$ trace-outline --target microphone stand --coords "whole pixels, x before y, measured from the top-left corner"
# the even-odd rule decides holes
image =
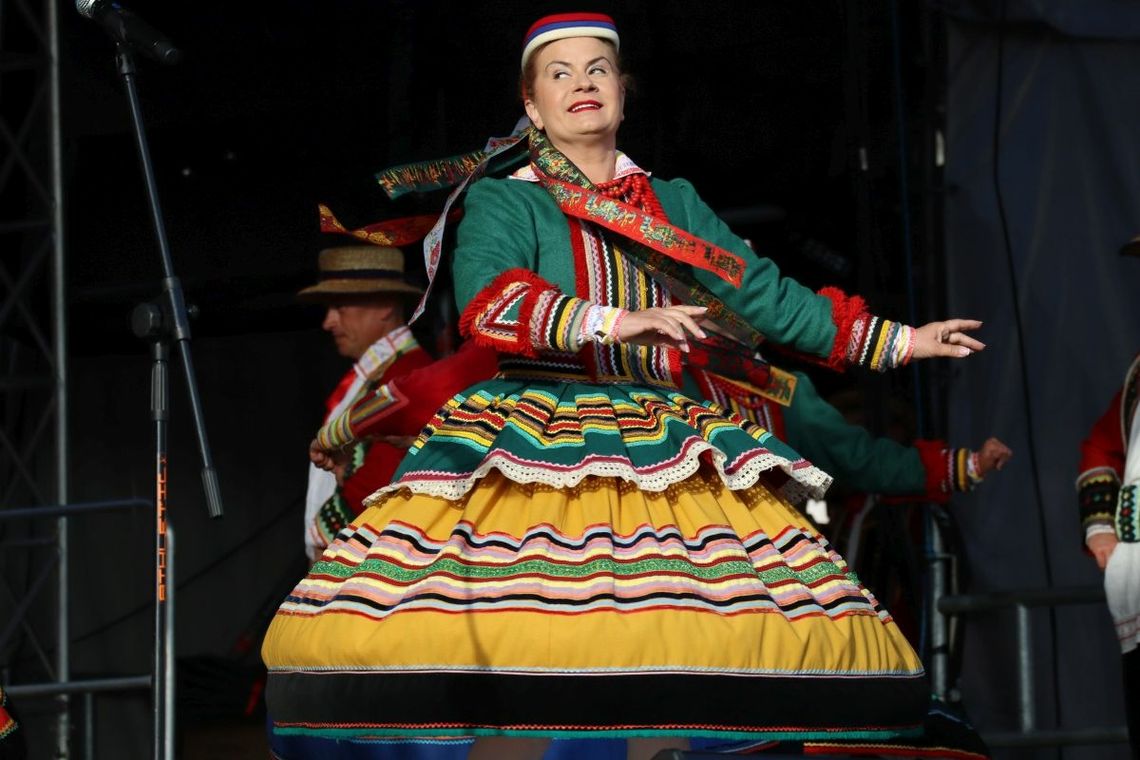
[[[202,465],[202,478],[210,518],[221,518],[223,511],[219,485],[207,441],[200,398],[190,350],[189,317],[180,281],[175,275],[161,210],[135,79],[136,69],[131,49],[117,42],[116,67],[124,83],[163,270],[161,302],[139,304],[132,315],[134,333],[150,342],[152,359],[151,386],[151,412],[155,437],[155,588],[153,705],[154,753],[156,759],[174,757],[173,670],[173,630],[168,587],[172,580],[167,573],[172,564],[168,543],[167,490],[167,438],[169,389],[168,366],[172,340],[176,346],[185,373]]]

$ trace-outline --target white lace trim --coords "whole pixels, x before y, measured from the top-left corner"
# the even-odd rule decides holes
[[[730,475],[725,469],[726,454],[711,443],[697,436],[693,436],[685,441],[674,463],[662,463],[649,472],[640,471],[627,460],[608,457],[602,462],[597,455],[588,456],[578,464],[557,469],[548,463],[522,459],[501,449],[492,450],[474,471],[466,475],[435,471],[411,471],[396,482],[377,490],[363,501],[364,507],[371,507],[383,501],[388,495],[404,489],[416,494],[428,495],[454,501],[461,499],[484,477],[495,469],[509,479],[520,484],[542,484],[561,489],[575,487],[587,476],[620,478],[646,491],[659,492],[694,475],[700,467],[700,455],[708,450],[719,476],[730,490],[744,490],[755,485],[763,473],[779,467],[790,479],[778,489],[779,493],[793,503],[805,498],[822,498],[833,478],[812,465],[796,468],[789,460],[758,448],[744,452],[737,459],[750,458]]]

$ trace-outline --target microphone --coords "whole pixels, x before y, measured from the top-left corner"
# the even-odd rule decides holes
[[[112,0],[76,0],[76,7],[80,14],[100,24],[111,37],[118,43],[129,46],[157,62],[168,65],[178,63],[183,54],[163,35],[136,15]]]

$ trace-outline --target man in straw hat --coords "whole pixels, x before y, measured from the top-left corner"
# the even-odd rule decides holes
[[[1107,603],[1115,625],[1122,650],[1126,720],[1134,753],[1140,752],[1140,601],[1140,442],[1140,357],[1138,353],[1126,373],[1123,384],[1081,445],[1077,491],[1085,548],[1103,572]],[[1125,244],[1120,250],[1121,256],[1140,257],[1140,235]]]
[[[430,364],[433,359],[420,347],[405,322],[405,304],[420,297],[423,291],[405,280],[403,253],[398,248],[359,245],[326,249],[319,253],[319,282],[300,291],[299,299],[327,306],[322,328],[332,335],[339,354],[355,362],[326,401],[326,421],[338,416],[359,394],[389,380]],[[362,499],[389,482],[405,451],[384,441],[365,441],[348,448],[335,474],[310,465],[305,515],[305,547],[310,559],[315,559],[341,528],[360,512]]]

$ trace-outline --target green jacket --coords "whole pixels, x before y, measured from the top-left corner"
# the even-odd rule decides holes
[[[523,180],[485,178],[471,185],[465,203],[465,216],[458,229],[453,265],[456,299],[460,312],[502,272],[518,268],[534,272],[569,295],[577,295],[569,228],[565,215],[540,184]],[[831,314],[831,301],[790,279],[782,277],[773,261],[758,256],[705,205],[689,182],[682,179],[665,181],[654,178],[651,184],[672,224],[742,257],[748,266],[739,290],[705,270],[694,270],[696,279],[770,341],[795,348],[799,352],[823,358],[830,355],[838,333]]]
[[[787,442],[814,464],[827,472],[846,487],[863,492],[893,495],[921,495],[927,491],[927,471],[918,447],[901,444],[891,439],[876,436],[862,426],[849,423],[837,409],[822,398],[806,374],[795,371],[797,379],[796,389],[791,406],[780,408],[783,414]]]

